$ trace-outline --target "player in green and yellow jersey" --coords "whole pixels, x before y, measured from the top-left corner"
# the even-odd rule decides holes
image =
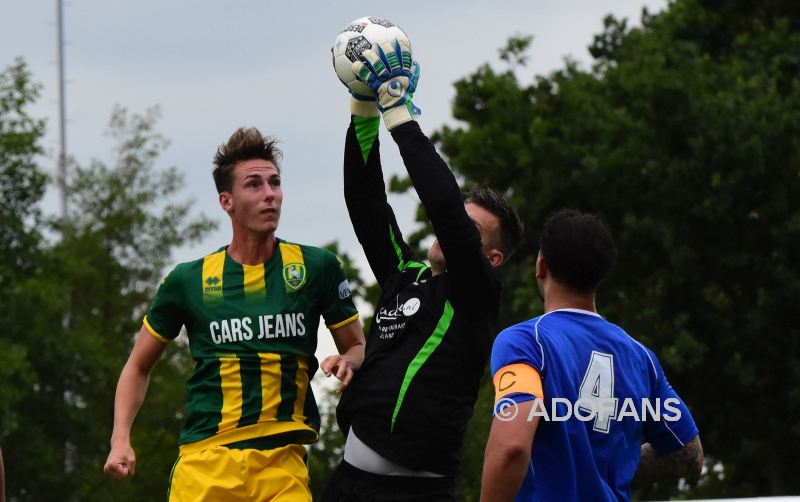
[[[363,360],[364,336],[344,273],[335,255],[324,249],[286,242],[276,237],[282,202],[279,155],[274,141],[253,129],[238,129],[216,153],[213,172],[221,206],[232,219],[233,237],[230,244],[198,260],[177,265],[163,281],[143,321],[142,329],[121,375],[116,392],[114,427],[105,472],[118,479],[135,474],[135,455],[130,443],[130,428],[145,396],[151,371],[166,346],[185,327],[196,367],[188,383],[187,419],[179,437],[180,453],[171,476],[169,501],[195,500],[265,500],[298,501],[310,500],[304,445],[318,438],[319,414],[309,382],[318,368],[315,353],[320,315],[324,318],[340,353],[323,360],[320,366],[326,376],[335,375],[345,388]]]

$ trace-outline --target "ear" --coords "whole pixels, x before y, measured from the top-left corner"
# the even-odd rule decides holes
[[[494,248],[487,251],[486,256],[489,262],[493,268],[497,268],[501,266],[504,261],[504,257],[503,253],[499,250]]]
[[[540,252],[537,257],[536,264],[536,278],[540,280],[544,279],[548,272],[548,267]]]
[[[220,205],[225,212],[229,214],[233,213],[233,198],[230,192],[225,191],[220,193],[219,194],[219,201]]]

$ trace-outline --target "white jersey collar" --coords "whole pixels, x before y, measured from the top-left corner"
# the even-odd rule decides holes
[[[602,318],[598,313],[586,310],[573,308],[560,308],[562,309],[557,309],[547,313],[550,314],[557,312],[569,312],[582,314],[589,315]]]

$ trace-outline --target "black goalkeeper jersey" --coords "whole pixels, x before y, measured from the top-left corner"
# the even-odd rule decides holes
[[[414,120],[396,127],[392,133],[415,188],[431,222],[447,263],[447,272],[433,277],[429,267],[416,259],[403,239],[386,198],[377,137],[379,118],[353,117],[346,138],[344,169],[344,184],[347,207],[356,233],[381,288],[381,295],[366,341],[365,360],[341,398],[337,411],[338,426],[346,435],[352,426],[359,439],[384,457],[407,468],[454,476],[459,466],[461,450],[495,332],[501,286],[497,273],[482,253],[479,230],[466,213],[456,179]]]

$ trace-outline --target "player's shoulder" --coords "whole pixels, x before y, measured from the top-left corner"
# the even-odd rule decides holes
[[[312,266],[322,264],[339,263],[339,258],[335,253],[323,247],[316,246],[289,241],[281,239],[279,242],[282,254],[292,249],[300,252],[303,260],[307,266]]]
[[[495,339],[494,345],[496,348],[511,347],[527,347],[536,337],[536,331],[537,325],[543,316],[538,316],[533,318],[510,326],[502,330]]]
[[[491,358],[491,369],[493,373],[506,365],[520,362],[524,362],[539,369],[543,368],[544,350],[538,339],[536,331],[536,325],[542,316],[534,318],[508,327],[501,331],[494,341]]]
[[[659,363],[656,354],[642,342],[633,336],[620,326],[604,319],[603,327],[604,327],[603,333],[607,341],[613,344],[612,346],[621,352],[638,359],[642,365],[648,367],[651,374],[657,379],[661,372]]]
[[[224,259],[227,249],[227,245],[211,251],[196,259],[179,263],[174,267],[173,271],[182,275],[191,274],[192,272],[201,271],[205,262],[209,259],[216,258]]]

